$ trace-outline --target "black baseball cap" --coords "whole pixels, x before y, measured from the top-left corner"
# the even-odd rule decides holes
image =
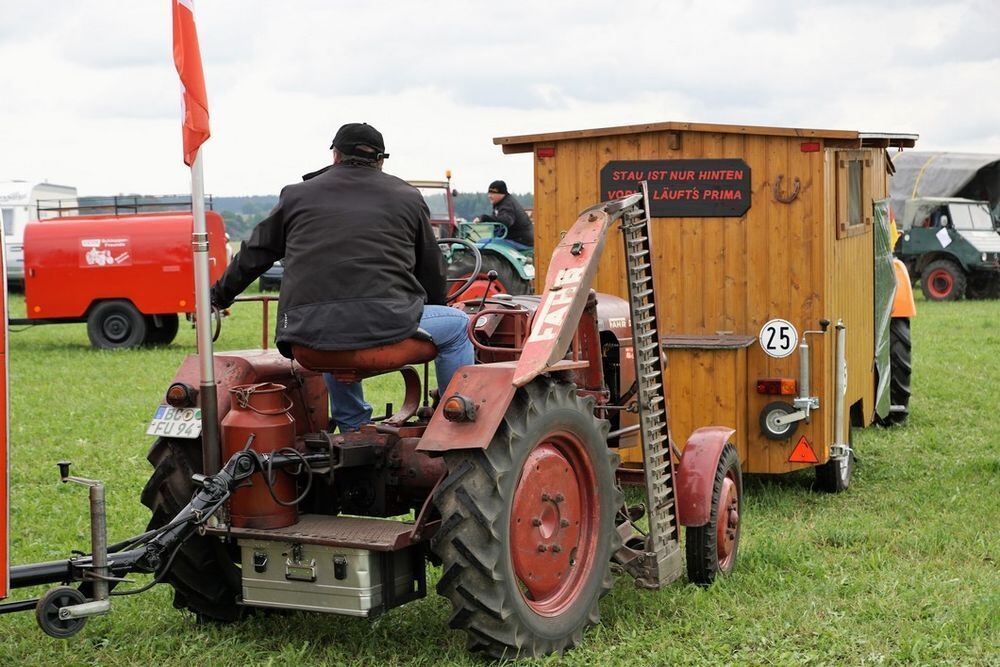
[[[503,194],[508,194],[507,186],[505,182],[501,180],[496,180],[489,184],[488,192],[492,193]]]
[[[390,157],[385,151],[383,135],[373,127],[365,123],[349,123],[340,127],[335,136],[330,147],[331,149],[335,148],[343,154],[358,157],[374,159],[382,159]]]

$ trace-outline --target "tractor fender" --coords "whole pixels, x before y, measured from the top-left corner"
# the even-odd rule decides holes
[[[895,294],[892,308],[891,317],[896,318],[908,318],[916,316],[915,302],[913,294],[912,283],[906,265],[898,258],[893,257],[893,263],[895,271],[896,283]]]
[[[214,374],[216,380],[219,421],[230,411],[231,405],[230,389],[238,385],[262,382],[275,382],[294,389],[288,395],[293,404],[291,415],[296,419],[296,430],[299,435],[326,427],[328,418],[328,398],[322,375],[302,368],[296,368],[294,374],[288,359],[283,357],[274,349],[215,353],[213,358]],[[187,355],[171,381],[183,383],[195,389],[200,389],[200,368],[198,355]],[[297,386],[300,377],[304,385],[300,391]],[[200,393],[196,403],[201,406]]]
[[[435,411],[417,448],[419,452],[435,453],[465,449],[485,449],[490,444],[516,392],[513,382],[514,364],[507,362],[463,367],[454,375],[447,388],[441,395],[442,402],[457,393],[476,406],[472,421],[449,421],[440,409]]]
[[[680,525],[694,527],[703,526],[709,522],[716,471],[724,447],[735,433],[734,429],[718,426],[709,426],[696,429],[688,439],[682,453],[676,476],[677,486],[677,514]]]
[[[502,258],[509,264],[523,280],[529,281],[535,279],[534,268],[529,256],[504,243],[503,240],[492,240],[486,244],[479,247],[483,254],[495,254]]]

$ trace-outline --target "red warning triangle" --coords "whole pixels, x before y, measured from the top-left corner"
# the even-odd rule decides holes
[[[788,459],[788,462],[795,463],[818,463],[818,459],[807,438],[803,434],[800,438]]]

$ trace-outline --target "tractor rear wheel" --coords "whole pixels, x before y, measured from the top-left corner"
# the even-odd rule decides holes
[[[580,399],[574,385],[540,378],[518,391],[487,449],[446,452],[448,475],[434,498],[443,521],[430,546],[444,566],[436,591],[450,600],[454,610],[448,625],[467,632],[469,649],[500,658],[546,655],[570,649],[581,641],[584,629],[599,622],[599,600],[613,585],[609,561],[622,542],[615,529],[615,516],[623,497],[614,477],[618,456],[607,448],[608,422],[593,417],[593,398]]]
[[[238,620],[244,609],[236,603],[241,590],[241,573],[226,545],[218,538],[195,533],[182,545],[163,581],[174,587],[174,608],[190,610],[202,619],[224,622]],[[192,475],[202,471],[201,440],[158,438],[151,448],[147,457],[155,470],[142,492],[141,502],[153,512],[147,529],[159,528],[171,521],[181,509],[187,505],[195,491]]]
[[[966,291],[966,276],[959,264],[947,259],[939,259],[928,264],[922,272],[921,287],[925,297],[930,300],[939,301],[954,301],[960,299]]]
[[[733,444],[727,443],[722,450],[715,475],[709,523],[703,526],[686,528],[685,538],[686,562],[689,581],[703,585],[709,585],[718,577],[730,573],[735,565],[739,545],[742,507],[742,476],[738,454]]]
[[[897,409],[892,411],[884,418],[877,418],[879,425],[887,427],[904,423],[908,417],[909,412],[908,407],[911,395],[912,348],[910,322],[909,318],[891,318],[890,323],[890,404]]]
[[[91,309],[87,317],[87,331],[92,346],[101,349],[135,348],[140,346],[147,337],[147,324],[145,318],[130,301],[119,299],[102,301]]]
[[[530,281],[523,279],[512,265],[503,257],[493,252],[483,252],[481,268],[478,280],[460,297],[462,301],[475,300],[501,293],[516,295],[528,294],[531,290]],[[448,280],[468,279],[474,268],[474,258],[470,252],[460,252],[448,267]],[[488,273],[492,270],[496,271],[497,277],[489,287],[489,294],[485,294],[488,282]],[[452,285],[461,285],[461,283],[453,282]]]
[[[154,316],[145,316],[147,328],[146,336],[143,344],[149,346],[163,346],[168,345],[175,339],[179,329],[179,319],[176,313],[158,315],[162,326],[157,326]]]
[[[985,299],[995,299],[1000,298],[1000,273],[993,271],[977,271],[970,274],[966,290],[966,297],[970,299],[980,300]]]

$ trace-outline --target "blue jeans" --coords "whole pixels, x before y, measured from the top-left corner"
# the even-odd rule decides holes
[[[474,364],[474,350],[467,333],[468,317],[464,312],[447,306],[425,305],[419,326],[431,335],[438,349],[438,355],[435,360],[435,369],[438,386],[443,393],[455,372],[461,367]],[[372,406],[365,401],[361,382],[345,383],[337,381],[329,374],[323,374],[330,396],[331,432],[336,425],[342,432],[356,430],[371,420]]]

